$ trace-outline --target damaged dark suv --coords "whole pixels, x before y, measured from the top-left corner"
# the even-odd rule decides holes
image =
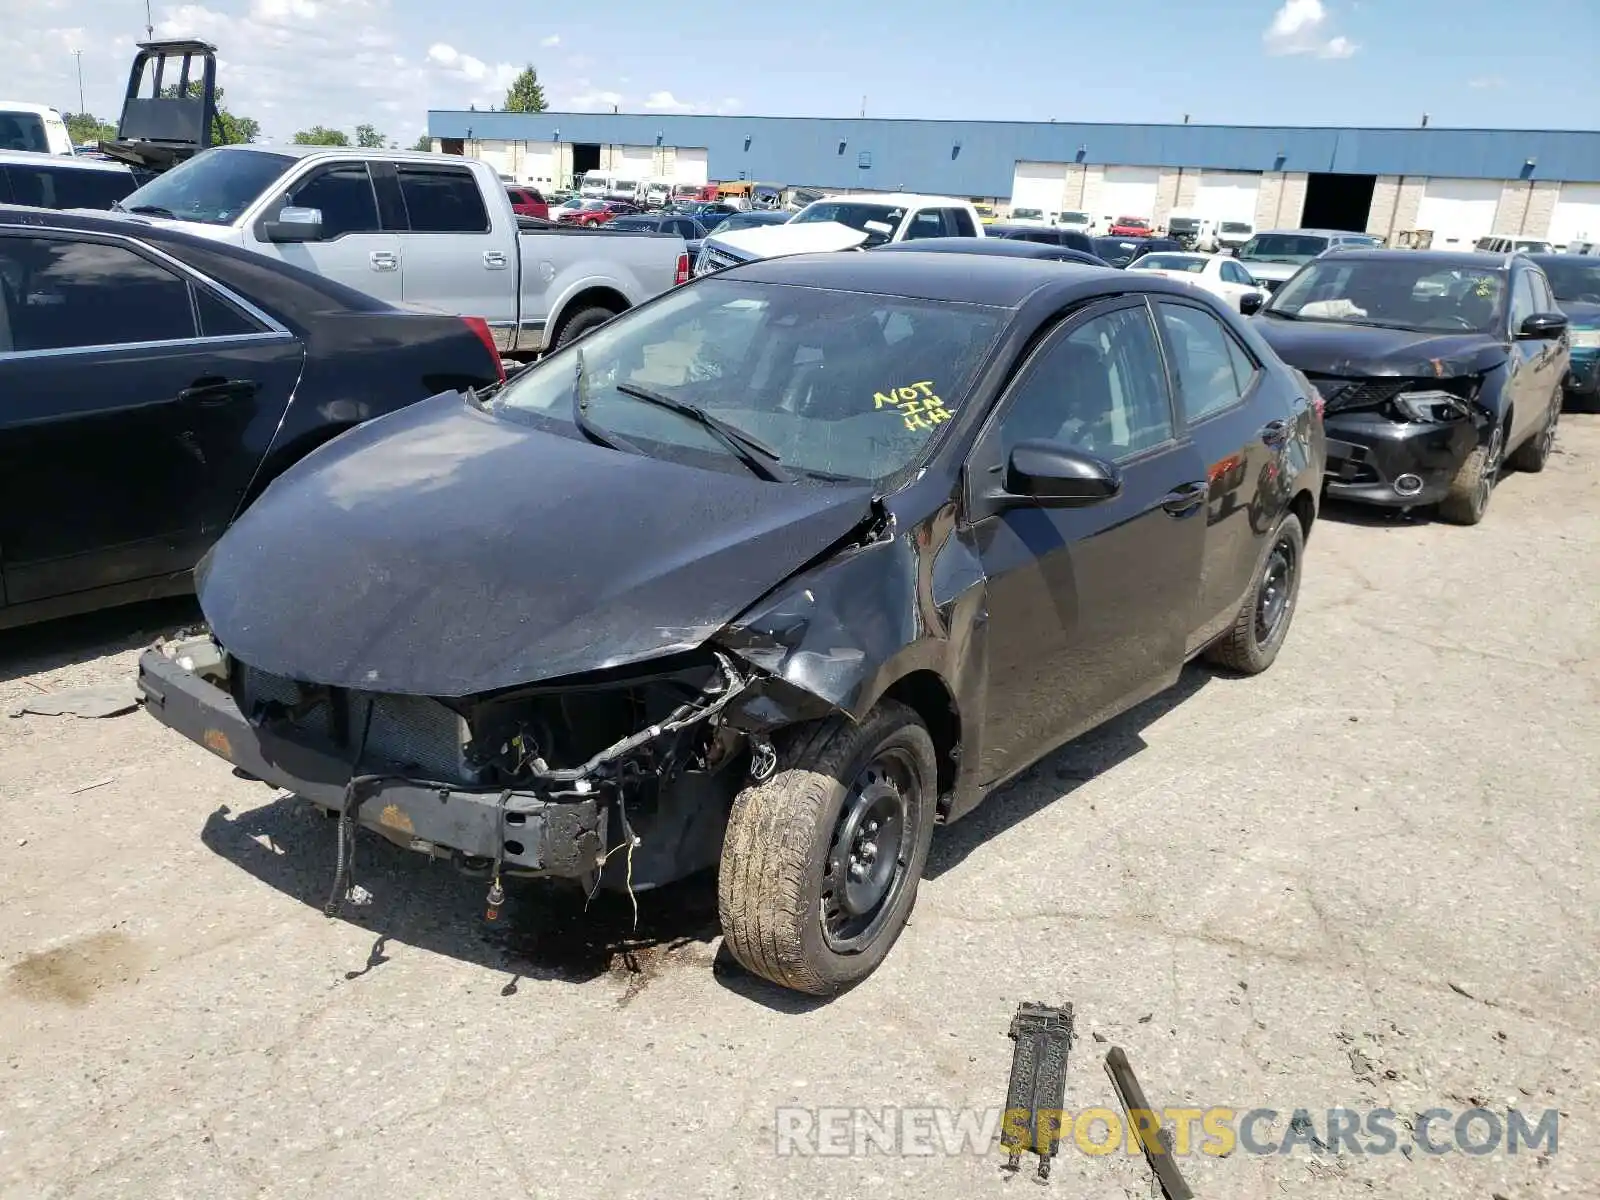
[[[1285,361],[1308,374],[1325,399],[1329,462],[1328,495],[1401,509],[1436,504],[1443,519],[1469,525],[1482,521],[1503,465],[1530,472],[1542,471],[1554,444],[1568,365],[1568,319],[1559,310],[1543,271],[1525,256],[1400,250],[1343,250],[1314,259],[1281,287],[1252,323]]]
[[[583,886],[643,891],[717,865],[725,945],[750,970],[793,989],[829,995],[867,976],[905,926],[936,823],[955,819],[1051,749],[1172,684],[1186,660],[1201,653],[1247,674],[1272,663],[1291,624],[1325,453],[1312,390],[1230,312],[1182,283],[1034,260],[905,253],[776,258],[707,277],[616,318],[486,396],[445,396],[368,424],[312,455],[274,484],[200,566],[197,592],[214,637],[144,654],[139,677],[151,713],[238,767],[341,814],[339,903],[356,827],[487,872],[493,909],[509,876],[563,876]]]

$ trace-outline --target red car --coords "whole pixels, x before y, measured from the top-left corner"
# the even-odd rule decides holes
[[[1151,227],[1148,219],[1128,216],[1118,216],[1109,228],[1109,236],[1116,237],[1145,237],[1151,235]]]
[[[640,212],[639,207],[625,202],[594,199],[583,200],[577,208],[569,209],[564,207],[557,210],[556,221],[560,223],[592,227],[606,223],[618,216]]]
[[[549,210],[547,202],[536,188],[522,186],[507,186],[506,192],[516,215],[549,219]]]

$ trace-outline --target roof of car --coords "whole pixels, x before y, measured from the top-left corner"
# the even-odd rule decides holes
[[[0,150],[0,164],[11,163],[19,165],[64,167],[70,169],[94,170],[126,173],[130,170],[126,165],[107,160],[65,155],[50,154],[34,151]]]
[[[1331,256],[1336,262],[1399,259],[1444,267],[1459,266],[1491,271],[1504,269],[1507,265],[1508,254],[1467,251],[1389,249],[1374,246],[1348,249]]]
[[[354,146],[284,144],[268,143],[240,143],[212,147],[215,152],[230,152],[253,151],[270,153],[295,158],[304,158],[321,155],[354,155],[363,159],[417,162],[447,161],[473,163],[481,160],[455,155],[447,155],[425,151],[358,147]],[[511,185],[506,180],[499,180],[503,184]]]
[[[889,294],[927,300],[1016,308],[1042,289],[1068,291],[1080,284],[1104,285],[1106,269],[1051,260],[1001,254],[956,255],[950,252],[904,251],[889,254],[876,250],[867,252],[839,252],[797,255],[761,260],[723,272],[718,277],[846,291]],[[1139,289],[1145,290],[1147,281],[1139,281]],[[1150,283],[1164,282],[1153,276]]]
[[[1035,242],[990,236],[928,239],[888,244],[874,249],[873,253],[897,252],[952,253],[979,254],[1000,257],[1060,260],[1059,256],[1067,252],[1084,253],[1073,248],[1051,243]]]

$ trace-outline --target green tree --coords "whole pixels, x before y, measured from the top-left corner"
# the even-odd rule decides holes
[[[238,116],[228,111],[225,105],[225,90],[217,87],[214,94],[216,117],[213,133],[213,144],[221,145],[253,143],[260,135],[260,123],[253,118]],[[190,96],[197,97],[203,95],[203,84],[196,80],[189,83],[187,91]],[[179,85],[166,85],[161,91],[164,98],[177,98]]]
[[[356,145],[362,148],[384,148],[387,144],[387,137],[370,124],[357,124],[356,129]]]
[[[68,113],[62,114],[72,140],[76,144],[114,140],[116,136],[116,126],[88,113]]]
[[[513,112],[546,112],[547,106],[543,90],[534,67],[529,63],[508,89],[503,106],[504,111]]]
[[[412,148],[414,151],[425,152],[432,152],[432,138],[424,132],[417,140]]]
[[[349,137],[343,130],[327,128],[316,124],[310,129],[296,132],[293,137],[293,143],[301,145],[310,145],[346,147],[350,145]]]

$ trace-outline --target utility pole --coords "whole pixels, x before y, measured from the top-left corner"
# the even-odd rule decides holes
[[[145,0],[147,22],[146,27],[147,41],[153,40],[153,24],[150,0]]]
[[[82,114],[86,112],[84,97],[84,92],[81,59],[82,49],[75,49],[71,52],[75,55],[77,66],[77,71],[80,100],[79,113]]]
[[[867,96],[864,94],[862,98],[860,112],[860,117],[865,119],[866,112]]]

